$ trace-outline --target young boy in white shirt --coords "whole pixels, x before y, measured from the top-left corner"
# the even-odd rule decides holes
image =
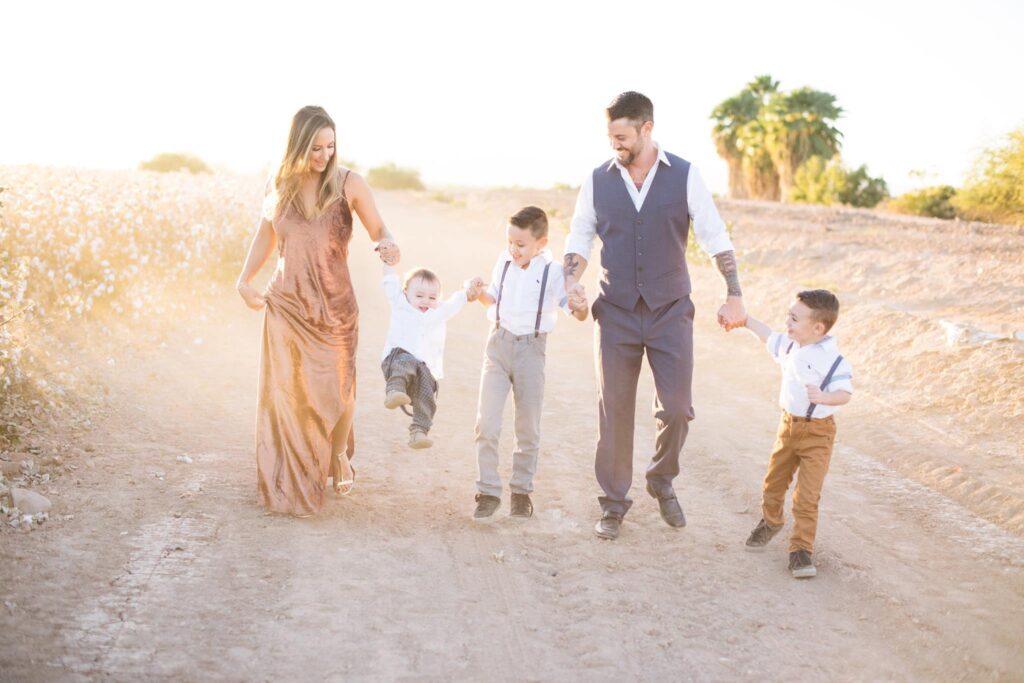
[[[459,312],[467,302],[477,299],[483,287],[482,279],[477,278],[442,302],[440,278],[427,268],[418,268],[406,274],[404,284],[400,284],[397,272],[385,264],[382,285],[391,308],[390,322],[382,359],[382,369],[386,382],[385,407],[392,409],[412,404],[409,445],[416,450],[432,446],[432,441],[428,436],[436,410],[437,381],[443,377],[443,359],[447,321]]]
[[[493,324],[485,350],[475,435],[479,470],[474,521],[491,522],[501,502],[502,484],[498,469],[498,447],[504,405],[510,388],[515,400],[515,448],[513,455],[510,515],[516,518],[527,518],[533,515],[531,496],[539,449],[540,426],[544,389],[547,334],[554,328],[559,307],[581,320],[586,320],[589,308],[583,288],[579,284],[566,293],[561,264],[554,262],[547,248],[548,223],[545,211],[529,205],[510,217],[507,229],[508,246],[498,257],[488,289],[477,298],[488,307],[488,318]]]
[[[747,550],[761,551],[784,524],[783,507],[786,492],[795,472],[798,478],[792,501],[794,527],[789,546],[789,568],[795,578],[809,578],[816,575],[813,557],[820,495],[831,457],[836,429],[833,414],[850,400],[853,391],[851,365],[839,353],[836,338],[826,335],[838,318],[839,301],[830,291],[818,289],[799,292],[790,308],[786,333],[773,332],[761,321],[748,317],[746,327],[765,343],[768,351],[782,368],[782,379],[779,402],[784,411],[763,485],[762,518],[746,540]]]

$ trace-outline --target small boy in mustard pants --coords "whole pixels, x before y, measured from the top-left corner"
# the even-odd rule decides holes
[[[809,578],[817,575],[812,556],[818,516],[818,503],[832,453],[836,428],[833,416],[840,406],[849,402],[853,391],[851,366],[839,353],[835,338],[827,335],[838,317],[839,301],[830,291],[818,289],[799,292],[790,308],[786,333],[773,332],[762,322],[748,317],[746,327],[759,338],[782,369],[782,379],[779,402],[783,411],[780,426],[763,484],[762,518],[746,540],[747,550],[760,551],[781,530],[784,522],[784,498],[795,472],[798,478],[792,502],[794,525],[789,548],[789,568],[795,578]]]

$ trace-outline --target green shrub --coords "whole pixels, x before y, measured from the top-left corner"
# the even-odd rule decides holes
[[[399,167],[392,163],[376,167],[370,169],[367,176],[367,182],[376,189],[404,189],[421,190],[425,189],[418,170]]]
[[[862,165],[853,171],[846,171],[845,188],[837,194],[840,203],[855,207],[870,208],[874,207],[890,196],[885,180],[881,177],[871,177],[868,173],[866,165]]]
[[[155,156],[151,159],[140,164],[140,169],[161,172],[187,171],[193,174],[202,173],[212,173],[211,169],[200,159],[194,156],[176,153],[163,153]]]
[[[955,218],[956,210],[952,201],[957,193],[956,189],[948,185],[939,185],[908,192],[889,201],[886,206],[887,209],[900,213],[948,219]]]
[[[965,219],[1024,225],[1024,127],[1009,134],[1006,144],[997,148],[986,150],[977,161],[965,185],[951,202]]]
[[[856,207],[872,208],[888,196],[888,189],[884,179],[871,177],[865,164],[852,171],[845,168],[838,157],[826,162],[822,156],[814,156],[802,164],[796,172],[790,198],[793,202],[812,203],[829,205],[838,203]]]

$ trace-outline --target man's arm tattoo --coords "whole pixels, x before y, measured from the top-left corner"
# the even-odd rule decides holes
[[[572,278],[574,281],[577,277],[577,272],[580,267],[580,256],[576,254],[570,253],[564,256],[563,265],[563,273],[566,278]]]
[[[727,285],[727,296],[742,296],[738,275],[738,268],[735,256],[734,251],[724,251],[715,256],[716,266],[726,281]]]

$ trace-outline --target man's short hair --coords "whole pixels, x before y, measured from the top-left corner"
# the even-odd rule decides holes
[[[643,94],[633,91],[627,91],[616,96],[606,109],[608,121],[612,121],[622,118],[629,119],[639,126],[648,121],[653,122],[653,102]]]
[[[416,268],[406,273],[403,283],[403,289],[407,289],[410,283],[414,280],[418,278],[428,285],[435,284],[440,288],[441,284],[439,277],[432,271],[426,268]]]
[[[509,222],[516,227],[529,230],[535,239],[540,239],[548,236],[548,220],[545,212],[537,206],[528,206],[521,209],[509,218]]]
[[[811,310],[811,315],[813,320],[824,324],[826,333],[832,328],[838,318],[839,302],[836,296],[830,291],[824,289],[803,290],[797,294],[797,300],[801,302]]]

